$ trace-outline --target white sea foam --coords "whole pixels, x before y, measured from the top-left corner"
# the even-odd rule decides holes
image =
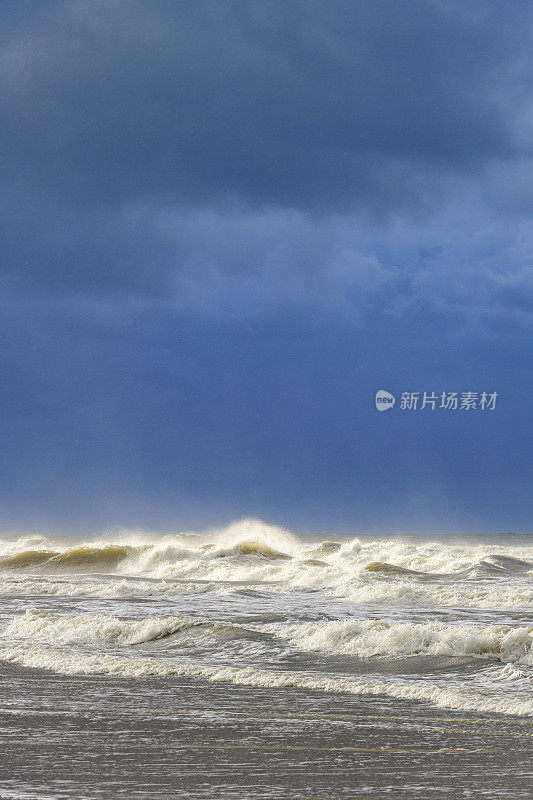
[[[521,626],[491,625],[476,627],[469,624],[449,624],[435,621],[426,623],[394,622],[383,620],[354,620],[348,619],[321,623],[310,622],[296,625],[266,625],[266,629],[300,649],[368,658],[374,656],[391,658],[422,655],[445,656],[472,656],[497,659],[506,662],[514,662],[533,667],[533,626]]]
[[[1,632],[2,640],[37,640],[42,642],[68,644],[78,643],[87,644],[98,642],[109,644],[128,645],[155,640],[180,631],[190,630],[202,623],[200,620],[188,619],[182,617],[150,618],[139,620],[124,620],[114,617],[99,615],[56,615],[34,610],[30,610],[11,619]],[[211,622],[212,628],[218,624]],[[218,625],[224,626],[222,620]]]
[[[297,688],[334,693],[384,695],[401,699],[424,701],[442,708],[529,716],[533,715],[533,701],[527,697],[504,696],[499,689],[477,688],[441,683],[427,679],[423,681],[390,679],[362,678],[339,676],[332,677],[280,670],[270,670],[248,667],[220,666],[191,661],[173,662],[146,657],[131,656],[127,657],[98,652],[82,653],[52,646],[36,645],[30,648],[20,644],[0,646],[0,659],[28,667],[52,670],[61,674],[97,674],[139,678],[181,676],[217,682],[226,681],[240,686],[274,688]]]
[[[46,539],[42,537],[22,537],[15,541],[0,542],[0,586],[6,594],[39,592],[62,595],[120,596],[126,589],[117,576],[136,576],[162,582],[158,585],[138,587],[137,592],[167,595],[173,591],[166,581],[209,581],[212,591],[224,591],[220,584],[230,581],[254,583],[268,582],[282,590],[314,588],[359,604],[465,607],[495,609],[529,608],[533,603],[532,567],[533,547],[526,536],[523,544],[514,536],[510,544],[478,542],[415,541],[411,538],[375,539],[353,539],[344,543],[328,541],[309,543],[298,539],[284,530],[253,520],[242,520],[225,529],[197,534],[190,533],[157,535],[123,531],[107,537],[84,542]],[[98,574],[98,582],[90,586],[74,576]],[[52,575],[61,576],[62,582],[54,584],[49,580]],[[112,575],[107,583],[101,579],[103,574]]]
[[[229,629],[251,633],[265,633],[286,641],[296,648],[308,651],[318,651],[326,654],[355,656],[364,658],[377,657],[394,658],[420,655],[461,657],[472,656],[533,667],[533,626],[490,625],[479,627],[468,624],[393,622],[382,620],[358,620],[348,619],[324,622],[243,624],[233,623],[229,626],[225,620],[188,618],[172,616],[127,620],[101,615],[55,615],[33,609],[12,618],[1,632],[2,639],[38,640],[50,643],[88,643],[97,641],[126,645],[150,641],[203,626],[204,630]]]
[[[456,580],[436,585],[426,585],[407,580],[396,580],[389,582],[366,582],[355,581],[337,585],[333,591],[334,595],[349,598],[353,603],[386,606],[392,609],[398,606],[414,606],[424,608],[439,608],[520,609],[527,609],[533,607],[533,586],[529,584],[516,584],[510,583],[496,584],[477,583]]]
[[[0,543],[0,581],[1,603],[0,659],[62,672],[127,675],[181,675],[253,686],[293,686],[324,691],[379,694],[427,701],[444,707],[518,714],[531,714],[530,683],[532,668],[533,540],[529,537],[489,537],[464,540],[362,537],[340,542],[327,539],[306,542],[279,528],[253,520],[242,520],[224,529],[195,533],[165,534],[137,531],[116,531],[88,541],[28,536]],[[431,672],[435,659],[447,659],[446,676]],[[406,666],[402,675],[401,661],[415,660],[416,670]],[[346,674],[338,675],[339,665],[346,665]]]
[[[320,561],[334,573],[354,576],[368,569],[369,565],[381,565],[385,570],[396,567],[416,573],[446,576],[485,566],[511,574],[533,569],[533,548],[529,539],[520,545],[515,536],[509,544],[466,541],[413,541],[412,537],[385,539],[360,538],[341,543],[329,541],[310,543],[301,540],[283,529],[247,518],[225,528],[199,534],[187,533],[158,535],[123,531],[107,537],[85,541],[56,540],[42,537],[22,537],[15,541],[0,541],[0,561],[26,553],[52,552],[67,558],[45,565],[51,569],[58,568],[69,569],[68,554],[74,550],[72,567],[80,568],[84,549],[89,568],[100,551],[113,548],[124,548],[124,553],[110,552],[108,556],[117,557],[119,571],[140,574],[166,574],[170,577],[194,570],[219,573],[246,574],[259,568],[289,579],[310,560]],[[25,566],[22,558],[19,563],[10,566]],[[289,558],[280,560],[280,554]]]

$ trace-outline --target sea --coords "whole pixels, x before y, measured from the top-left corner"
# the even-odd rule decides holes
[[[398,719],[390,728],[392,736],[418,715],[426,719],[470,720],[477,735],[487,720],[523,733],[533,710],[533,536],[521,534],[443,536],[435,535],[298,535],[258,520],[243,519],[221,529],[179,533],[114,530],[95,536],[5,535],[0,542],[0,664],[3,668],[3,708],[27,727],[28,714],[39,705],[48,744],[61,726],[52,722],[61,707],[70,715],[77,701],[91,690],[84,716],[128,692],[121,711],[133,719],[135,707],[182,710],[186,698],[201,698],[202,707],[190,705],[189,714],[222,714],[267,720],[270,711],[300,719],[300,737],[307,743],[312,718],[340,720],[354,708],[376,718]],[[100,784],[69,789],[66,777],[58,785],[48,758],[49,777],[39,779],[33,771],[37,755],[23,769],[0,780],[1,798],[123,797],[129,793],[120,785],[111,793]],[[185,790],[135,791],[137,797],[241,797],[237,784],[228,783],[223,790],[207,780]],[[336,789],[333,777],[322,794],[290,784],[290,797],[356,797],[346,780]],[[418,792],[375,785],[365,796],[424,797],[427,785]],[[283,785],[272,795],[267,784],[245,791],[248,797],[283,797]],[[244,731],[226,728],[226,750],[237,747]],[[293,728],[275,738],[281,748],[290,746]],[[384,727],[375,748],[392,749]],[[230,706],[215,706],[215,698],[241,698]],[[314,698],[306,723],[302,698]],[[435,734],[432,753],[442,748],[442,736]],[[340,748],[367,741],[351,736]],[[528,796],[502,791],[494,796]],[[38,702],[31,695],[46,687]]]

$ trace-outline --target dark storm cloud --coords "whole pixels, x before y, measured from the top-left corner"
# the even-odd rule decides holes
[[[442,173],[477,173],[486,159],[511,157],[522,151],[514,136],[511,105],[527,77],[529,31],[515,4],[364,2],[144,2],[97,1],[41,3],[37,16],[17,4],[3,5],[8,24],[2,42],[2,132],[4,181],[57,195],[77,205],[123,202],[139,196],[168,194],[198,204],[233,195],[250,202],[327,209],[354,204],[380,213],[389,209],[404,213],[432,204],[441,191]]]
[[[248,513],[303,527],[423,526],[427,519],[439,529],[523,526],[531,519],[530,379],[532,299],[533,100],[530,2],[397,1],[141,0],[20,0],[0,3],[0,269],[2,497],[5,525],[201,524]],[[420,417],[376,415],[371,399],[378,388],[501,392],[502,413],[483,417]]]
[[[302,241],[298,214],[309,214],[311,222],[343,213],[347,228],[398,218],[427,218],[445,202],[483,184],[488,169],[496,163],[496,177],[486,193],[503,204],[506,171],[528,156],[527,120],[530,12],[522,3],[356,2],[136,2],[132,0],[77,0],[70,2],[4,3],[0,56],[3,263],[8,287],[67,292],[141,291],[148,294],[175,291],[184,277],[206,268],[205,253],[221,242],[217,230],[226,220],[230,231],[224,245],[207,257],[207,271],[224,274],[244,270],[259,276],[272,270],[271,248],[264,246],[270,208],[287,215],[272,233],[281,236],[281,251],[296,252]],[[178,209],[169,234],[167,209]],[[214,233],[205,219],[206,209],[213,213]],[[243,233],[236,233],[236,218],[241,212]],[[326,255],[320,247],[313,262]],[[255,215],[266,213],[260,225]]]

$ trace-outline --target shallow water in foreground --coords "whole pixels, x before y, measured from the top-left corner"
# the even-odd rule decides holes
[[[406,800],[457,798],[509,798],[525,800],[531,796],[531,721],[511,716],[438,711],[420,703],[375,696],[335,695],[297,689],[269,689],[229,685],[179,677],[130,679],[94,676],[66,676],[9,665],[0,666],[0,797],[4,800],[260,800],[355,800],[359,798]]]
[[[532,682],[533,668],[533,537],[513,535],[465,537],[358,537],[336,541],[302,539],[256,520],[243,520],[217,533],[164,535],[124,532],[90,541],[24,537],[0,542],[0,667],[22,670],[6,701],[23,727],[25,709],[50,722],[45,738],[52,743],[54,727],[65,716],[65,729],[56,733],[63,745],[71,700],[65,701],[57,687],[69,685],[78,704],[76,679],[91,692],[86,709],[73,717],[73,736],[83,736],[78,747],[86,747],[81,719],[93,719],[100,702],[109,702],[113,680],[127,697],[118,728],[128,731],[127,714],[133,730],[139,721],[134,706],[145,707],[148,720],[161,688],[167,706],[179,704],[181,688],[212,698],[217,708],[197,722],[204,737],[223,715],[227,752],[233,736],[247,741],[241,718],[232,718],[225,698],[238,713],[250,713],[257,704],[279,704],[280,733],[279,744],[287,731],[294,731],[300,747],[306,745],[306,730],[316,732],[318,723],[294,716],[294,710],[311,701],[325,715],[329,708],[364,708],[371,714],[370,733],[358,723],[348,738],[360,751],[368,734],[379,748],[397,740],[394,723],[376,723],[376,707],[392,720],[396,703],[425,718],[450,711],[493,720],[480,728],[481,739],[494,747],[494,724],[523,733],[533,712]],[[289,762],[300,775],[303,757],[313,763],[317,758],[295,748],[287,763],[286,787],[295,787]],[[150,737],[158,737],[158,726],[149,723],[130,756],[143,761],[143,748],[151,749]],[[326,746],[330,764],[347,758],[342,744]],[[431,740],[433,749],[447,747],[448,721]],[[335,740],[340,722],[320,722],[322,734]],[[328,783],[332,796],[344,797],[341,784]],[[49,678],[28,679],[35,669],[48,671]],[[37,685],[44,687],[45,700],[30,694]],[[200,758],[195,750],[190,769],[196,774]],[[55,790],[42,797],[73,797]],[[250,797],[269,797],[266,786]],[[215,797],[195,785],[198,797]],[[164,796],[145,790],[138,797]],[[188,735],[183,719],[177,728]],[[56,782],[52,766],[49,779]]]

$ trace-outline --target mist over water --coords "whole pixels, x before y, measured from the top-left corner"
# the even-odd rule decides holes
[[[417,700],[444,708],[523,715],[532,715],[533,635],[533,536],[517,535],[461,537],[408,536],[347,538],[337,541],[302,538],[257,520],[241,520],[222,530],[200,533],[160,534],[126,531],[87,540],[32,536],[0,540],[0,660],[65,674],[116,675],[138,677],[181,675],[254,687],[299,687],[327,693],[369,694]]]

